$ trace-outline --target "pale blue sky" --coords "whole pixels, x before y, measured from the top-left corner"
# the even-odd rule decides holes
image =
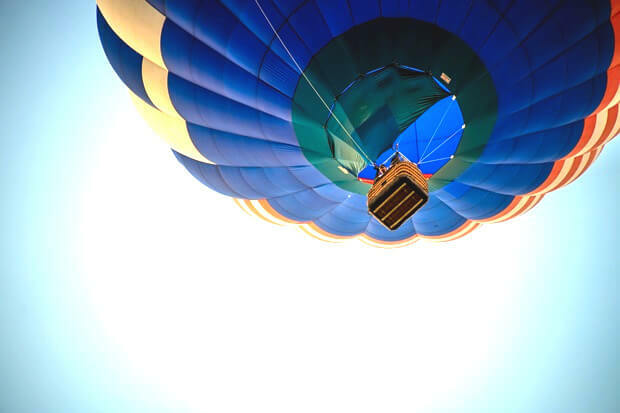
[[[308,411],[531,412],[612,413],[620,410],[619,205],[620,143],[613,141],[578,182],[546,197],[536,209],[511,222],[481,227],[468,238],[448,244],[421,243],[396,251],[374,250],[355,242],[336,246],[317,242],[291,227],[279,228],[245,216],[231,201],[204,188],[182,169],[162,142],[153,136],[133,109],[126,90],[105,59],[97,38],[94,1],[0,2],[2,66],[2,192],[0,282],[0,411],[14,413],[79,412]],[[229,230],[220,224],[223,220],[239,223]]]

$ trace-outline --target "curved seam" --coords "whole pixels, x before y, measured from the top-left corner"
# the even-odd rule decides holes
[[[310,222],[314,223],[315,222],[314,220],[319,218],[328,213],[333,209],[340,205],[339,203],[335,203],[335,205],[331,207],[317,218],[314,218],[303,221],[300,221],[296,219],[291,218],[287,218],[298,222],[298,225],[301,224]],[[297,215],[288,210],[287,208],[287,212],[288,212],[292,215]],[[281,197],[277,197],[275,198],[269,198],[272,199],[276,199]]]
[[[350,206],[346,205],[347,199],[346,197],[344,200],[338,203],[337,207],[331,210],[326,213],[321,215],[321,217],[315,219],[313,222],[317,223],[316,222],[324,218],[329,214],[333,214],[338,208],[345,207],[350,209],[354,209]],[[336,216],[334,216],[334,218],[339,220],[349,225],[349,224],[353,225],[357,224],[355,222],[347,221]],[[346,236],[355,236],[360,234],[362,232],[352,235],[344,235]],[[335,235],[339,236],[343,236],[343,235],[339,235],[334,233],[330,231],[327,231],[334,234]],[[366,214],[365,217],[369,217],[369,214]],[[367,222],[366,225],[368,225]]]
[[[528,194],[537,189],[540,185],[539,185],[533,189],[527,192],[519,193],[515,194],[513,193],[501,192],[498,190],[493,190],[479,186],[470,183],[459,181],[458,182],[455,178],[454,182],[456,182],[467,185],[473,188],[474,188],[491,192],[494,192],[502,195],[513,196],[520,196]],[[539,178],[543,172],[539,172],[539,173],[536,178]],[[548,173],[547,176],[549,175]]]
[[[201,38],[196,35],[196,27],[198,24],[195,19],[195,17],[199,8],[195,8],[193,15],[194,19],[192,22],[192,29],[190,32],[184,27],[179,24],[177,19],[171,17],[166,14],[165,17],[178,28],[182,31],[190,35],[191,37],[222,57],[224,59],[237,67],[253,76],[258,80],[274,91],[290,99],[291,98],[272,85],[266,82],[258,77],[258,71],[256,74],[241,66],[219,51],[215,49],[208,44],[204,42]],[[219,0],[217,0],[219,4],[231,14],[239,25],[245,28],[257,40],[266,47],[269,46],[259,37],[246,25],[241,21],[237,15]],[[288,63],[279,56],[277,57],[284,62],[290,68],[295,71]],[[199,3],[198,7],[204,7],[204,3]],[[171,73],[179,74],[171,71]]]
[[[284,18],[283,22],[276,28],[276,32],[279,34],[282,29],[288,24],[292,31],[298,39],[303,46],[311,53],[313,52],[308,45],[304,41],[302,37],[289,22],[290,18],[305,5],[311,1],[309,0],[303,0],[298,6],[294,8],[288,16],[287,16],[279,9],[277,4],[273,1],[272,3],[274,7]],[[265,58],[269,52],[269,51],[273,51],[272,46],[277,37],[274,32],[272,36],[266,51],[263,56],[258,71],[260,77]],[[296,73],[298,71],[296,67],[293,68]],[[301,73],[298,74],[301,76]]]
[[[511,112],[507,112],[500,117],[498,117],[498,120],[503,120],[508,119],[510,115],[521,113],[535,105],[545,101],[559,96],[565,93],[569,90],[583,86],[587,83],[591,83],[595,78],[601,76],[607,72],[601,72],[590,78],[580,83],[571,86],[567,89],[562,90],[551,95],[547,96],[535,101],[532,100],[528,106],[524,107],[517,108],[516,110]],[[565,125],[574,122],[574,120],[568,123],[560,124],[555,124],[550,128],[553,128]],[[529,132],[528,133],[533,133],[539,131],[548,130],[546,129],[540,129],[540,130]],[[590,111],[590,116],[592,113]],[[527,129],[527,126],[524,128]]]
[[[229,191],[236,195],[234,196],[236,197],[246,199],[245,196],[234,190],[224,178],[219,169],[216,165],[215,167],[216,171],[218,175],[224,184],[228,187]],[[204,174],[202,170],[202,166],[199,166],[198,169],[200,173],[200,174],[205,182],[209,182],[209,181]]]
[[[461,22],[460,26],[456,31],[456,33],[462,34],[462,32],[465,26],[465,24],[469,17],[473,8],[474,2],[473,0],[470,0],[470,4],[468,9],[464,16],[463,15],[463,19]],[[498,21],[501,20],[501,15],[499,20],[498,18]],[[496,22],[494,26],[498,24],[497,22]],[[462,39],[461,35],[458,37]],[[494,30],[494,29],[495,28],[491,29]]]

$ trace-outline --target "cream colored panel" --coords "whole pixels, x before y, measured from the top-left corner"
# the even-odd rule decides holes
[[[147,103],[130,91],[134,103],[138,110],[142,116],[156,133],[162,137],[174,150],[182,154],[198,161],[214,164],[203,156],[194,145],[191,139],[188,131],[186,122],[182,119],[171,116],[158,110]]]
[[[161,51],[161,34],[166,17],[144,0],[97,0],[97,4],[102,14],[107,22],[117,35],[128,45],[140,54],[161,67],[166,68]]]
[[[142,66],[142,73],[143,83],[146,91],[153,104],[163,112],[174,117],[182,118],[181,117],[176,110],[171,100],[168,87],[168,71],[144,58]]]

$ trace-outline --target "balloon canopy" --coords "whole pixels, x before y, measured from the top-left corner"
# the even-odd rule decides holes
[[[297,225],[312,236],[329,241],[353,238],[381,247],[407,245],[419,239],[452,240],[468,234],[483,223],[505,221],[530,210],[548,193],[573,181],[591,165],[606,144],[620,131],[618,111],[620,74],[620,1],[612,0],[486,0],[97,0],[97,19],[100,38],[109,62],[129,89],[140,114],[169,143],[179,161],[207,187],[233,198],[244,210],[273,223]],[[427,204],[395,231],[389,231],[368,213],[366,198],[374,172],[373,164],[384,162],[397,150],[414,162],[427,177],[430,194]]]

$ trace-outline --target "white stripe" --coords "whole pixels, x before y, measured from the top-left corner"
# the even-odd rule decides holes
[[[520,215],[522,215],[524,214],[536,206],[539,202],[544,196],[544,194],[539,194],[534,196],[534,201],[523,211],[522,211]]]
[[[520,209],[525,205],[530,197],[526,196],[522,196],[519,200],[515,207],[508,213],[507,214],[495,219],[491,220],[476,221],[476,222],[487,223],[496,223],[505,221],[510,219],[515,216]]]
[[[620,132],[620,107],[617,115],[615,124],[614,125],[611,130],[611,132],[607,138],[602,142],[601,146],[604,145],[610,141],[617,136]]]
[[[581,155],[587,152],[589,152],[596,143],[601,137],[607,123],[608,114],[608,110],[604,110],[595,115],[596,119],[594,129],[591,136],[586,144],[575,156]]]
[[[564,179],[570,170],[576,158],[568,158],[563,161],[563,165],[560,171],[553,181],[548,185],[544,188],[537,191],[534,193],[546,193],[551,191],[555,189],[558,184]]]
[[[605,109],[607,109],[619,103],[620,103],[620,87],[618,87],[614,96],[610,102],[606,107]]]
[[[587,153],[589,154],[584,155],[580,162],[580,164],[573,174],[570,179],[565,182],[561,187],[562,187],[570,183],[576,179],[586,167],[587,166],[589,161],[592,157],[594,153],[592,152]]]

